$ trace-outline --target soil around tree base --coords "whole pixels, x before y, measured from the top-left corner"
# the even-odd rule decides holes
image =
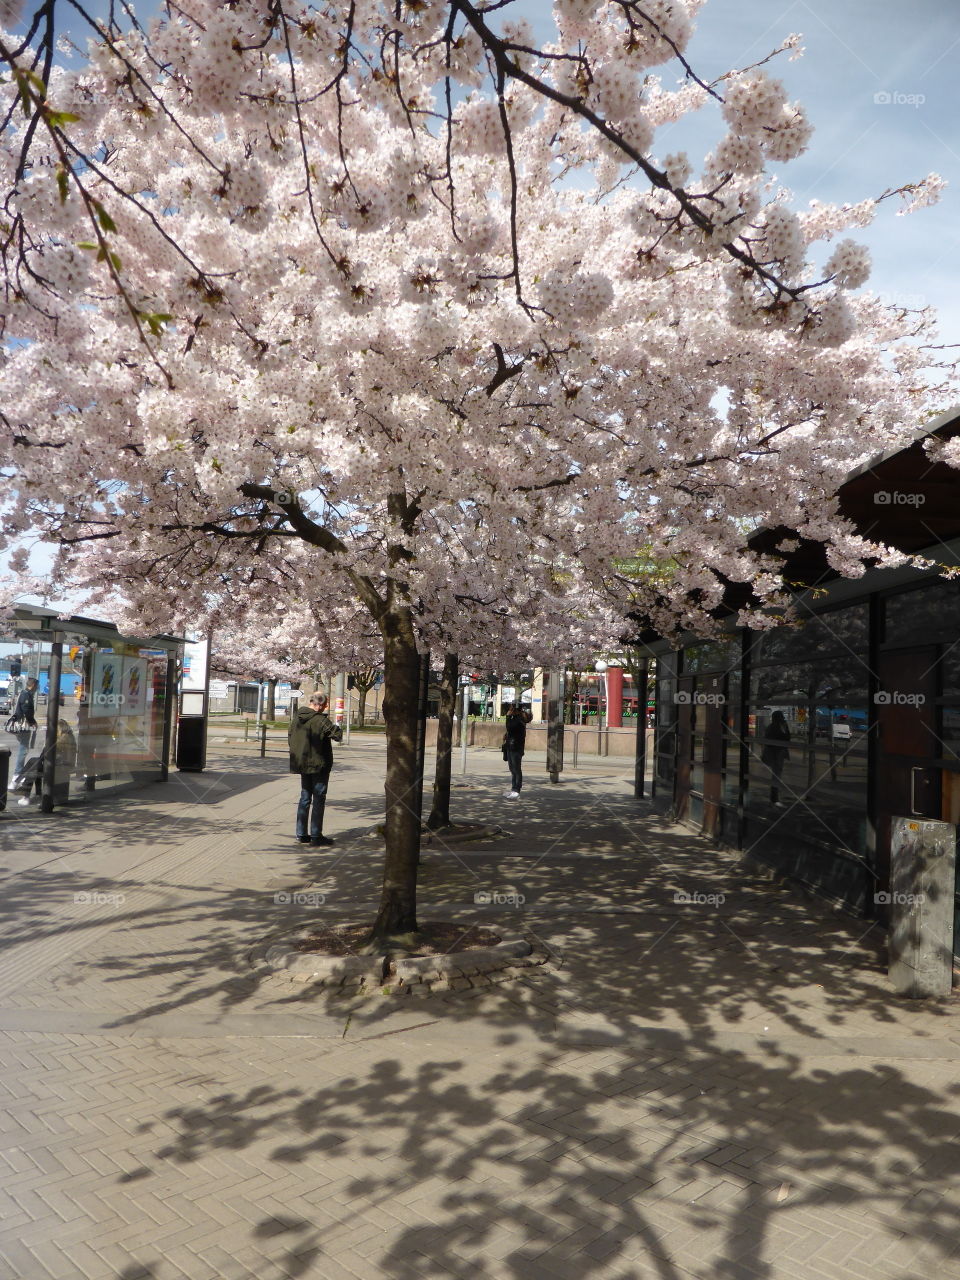
[[[489,929],[478,925],[465,926],[451,922],[436,921],[423,923],[415,934],[405,934],[378,940],[375,947],[376,954],[400,955],[407,957],[455,954],[478,948],[489,948],[500,944],[502,937]],[[294,951],[316,953],[329,956],[344,956],[371,953],[366,945],[370,932],[370,925],[349,923],[322,927],[291,944]]]
[[[247,958],[253,966],[263,965],[290,980],[358,990],[404,993],[415,990],[428,994],[485,981],[485,976],[546,962],[547,956],[534,955],[531,943],[521,935],[509,936],[477,924],[442,921],[425,922],[418,932],[369,941],[370,924],[346,922],[327,924],[317,921],[286,937],[274,937],[256,946]]]

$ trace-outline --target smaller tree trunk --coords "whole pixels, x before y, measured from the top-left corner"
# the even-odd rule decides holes
[[[274,678],[267,681],[267,686],[265,704],[265,718],[269,721],[273,722],[276,718],[276,690],[277,680]]]
[[[368,690],[365,686],[359,686],[359,696],[357,722],[358,727],[363,727],[365,723],[365,707]]]
[[[450,825],[450,794],[452,765],[453,723],[457,700],[459,667],[457,654],[446,653],[440,685],[439,715],[437,737],[437,753],[432,808],[426,824],[431,831]]]

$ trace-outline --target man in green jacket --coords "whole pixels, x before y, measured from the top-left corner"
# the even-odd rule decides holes
[[[333,762],[332,742],[342,740],[342,728],[326,716],[327,700],[323,694],[317,692],[310,696],[307,708],[299,709],[289,728],[290,772],[300,774],[301,793],[296,816],[296,836],[299,842],[320,846],[331,846],[335,842],[322,834],[323,817],[329,776]]]

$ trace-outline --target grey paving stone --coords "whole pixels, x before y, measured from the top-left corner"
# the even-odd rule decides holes
[[[960,1279],[950,1228],[960,1214],[956,1173],[956,1011],[893,1003],[861,925],[750,879],[729,856],[648,816],[630,795],[627,774],[593,775],[525,798],[524,828],[468,855],[483,884],[510,883],[543,899],[541,913],[485,910],[482,921],[548,941],[554,960],[493,983],[404,1002],[261,975],[244,958],[282,931],[271,893],[316,885],[346,918],[367,919],[377,896],[377,859],[350,842],[351,803],[375,804],[382,791],[382,754],[364,744],[334,774],[329,809],[337,855],[313,861],[287,838],[294,795],[280,761],[223,760],[214,803],[192,803],[180,782],[58,830],[61,875],[45,879],[49,849],[0,843],[26,907],[0,955],[0,1090],[10,1134],[0,1141],[0,1188],[11,1211],[0,1223],[0,1257],[18,1280],[115,1280],[137,1261],[157,1280],[302,1276],[310,1280],[380,1280],[407,1243],[404,1277],[475,1276],[485,1256],[489,1279],[718,1280],[711,1258],[724,1257],[724,1280],[881,1280]],[[477,919],[464,861],[431,853],[422,918]],[[657,909],[666,875],[738,896],[728,925]],[[126,911],[80,916],[64,887],[121,886]],[[481,821],[498,774],[472,756],[473,789],[456,800]],[[909,1226],[899,1241],[888,1231],[891,1220]]]

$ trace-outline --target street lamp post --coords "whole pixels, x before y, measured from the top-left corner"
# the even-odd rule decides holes
[[[461,676],[462,703],[460,727],[460,773],[465,776],[467,772],[467,751],[468,745],[467,728],[470,700],[470,681],[468,676]]]
[[[600,677],[600,685],[598,689],[598,760],[602,753],[604,720],[607,699],[606,676],[608,665],[604,660],[598,660],[594,665],[596,670]]]

